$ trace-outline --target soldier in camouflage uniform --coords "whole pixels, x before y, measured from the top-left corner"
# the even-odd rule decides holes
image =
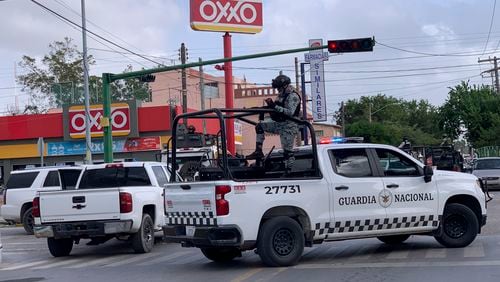
[[[276,100],[274,102],[270,97],[265,100],[267,107],[275,110],[275,113],[271,113],[270,117],[263,120],[258,123],[255,128],[257,134],[256,139],[256,151],[246,157],[249,159],[261,160],[264,156],[262,149],[265,138],[265,132],[272,133],[280,135],[281,144],[284,151],[285,167],[286,173],[290,172],[295,160],[293,149],[296,134],[299,128],[297,123],[285,118],[285,116],[299,118],[301,99],[299,95],[290,84],[291,82],[290,77],[283,75],[278,75],[272,82],[272,87],[278,89],[279,94]]]

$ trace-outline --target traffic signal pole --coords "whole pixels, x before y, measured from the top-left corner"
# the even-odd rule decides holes
[[[101,125],[104,131],[104,162],[109,163],[113,162],[112,139],[112,130],[111,126],[112,122],[110,119],[111,111],[111,106],[110,83],[122,79],[138,78],[142,76],[156,73],[188,68],[197,67],[205,65],[211,65],[229,62],[246,60],[294,53],[305,52],[313,50],[324,49],[328,48],[327,44],[322,46],[318,46],[285,50],[240,56],[232,57],[231,56],[219,59],[195,62],[178,65],[162,67],[146,70],[137,71],[118,74],[106,73],[102,73],[103,89],[103,117],[101,120]],[[234,148],[234,137],[231,144]],[[231,94],[233,90],[231,82]],[[227,89],[226,91],[226,96],[228,96]]]
[[[232,61],[226,61],[224,64],[225,90],[225,98],[226,108],[230,109],[234,108],[234,91],[233,82],[232,65]],[[236,152],[235,147],[234,121],[233,119],[227,119],[226,126],[227,149],[234,157]],[[231,36],[227,31],[223,37],[224,58],[232,58]],[[232,115],[232,113],[227,113],[227,115]]]

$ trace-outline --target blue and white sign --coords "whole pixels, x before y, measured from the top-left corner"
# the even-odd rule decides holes
[[[316,50],[311,50],[306,56],[306,61],[309,56],[310,70],[311,92],[312,101],[312,105],[313,121],[326,121],[327,119],[326,95],[325,91],[324,70],[324,65],[325,57],[324,53],[321,48]],[[322,39],[312,39],[308,41],[310,47],[319,46],[323,45]],[[328,60],[328,52],[325,59]]]
[[[305,53],[305,62],[309,63],[312,61],[322,60],[323,61],[328,61],[329,57],[329,53],[328,52],[324,52],[322,53]]]
[[[48,142],[48,151],[47,149],[48,156],[78,155],[85,155],[86,151],[86,144],[84,140],[80,141],[53,142]],[[93,139],[91,147],[92,153],[104,153],[104,145],[103,141],[94,141]],[[122,152],[125,145],[126,140],[113,140],[113,144],[112,146],[114,152]]]

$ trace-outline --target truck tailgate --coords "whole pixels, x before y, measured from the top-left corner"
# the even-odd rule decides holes
[[[40,202],[40,214],[42,223],[66,222],[120,219],[119,188],[106,188],[102,189],[90,189],[65,191],[39,192]]]
[[[214,225],[215,223],[216,212],[215,195],[215,184],[205,182],[203,183],[175,184],[167,184],[165,191],[165,202],[166,220],[167,224],[184,225]]]

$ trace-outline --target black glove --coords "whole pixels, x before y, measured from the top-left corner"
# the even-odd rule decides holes
[[[265,100],[265,101],[268,107],[274,109],[276,105],[272,98],[268,98],[266,99]]]

